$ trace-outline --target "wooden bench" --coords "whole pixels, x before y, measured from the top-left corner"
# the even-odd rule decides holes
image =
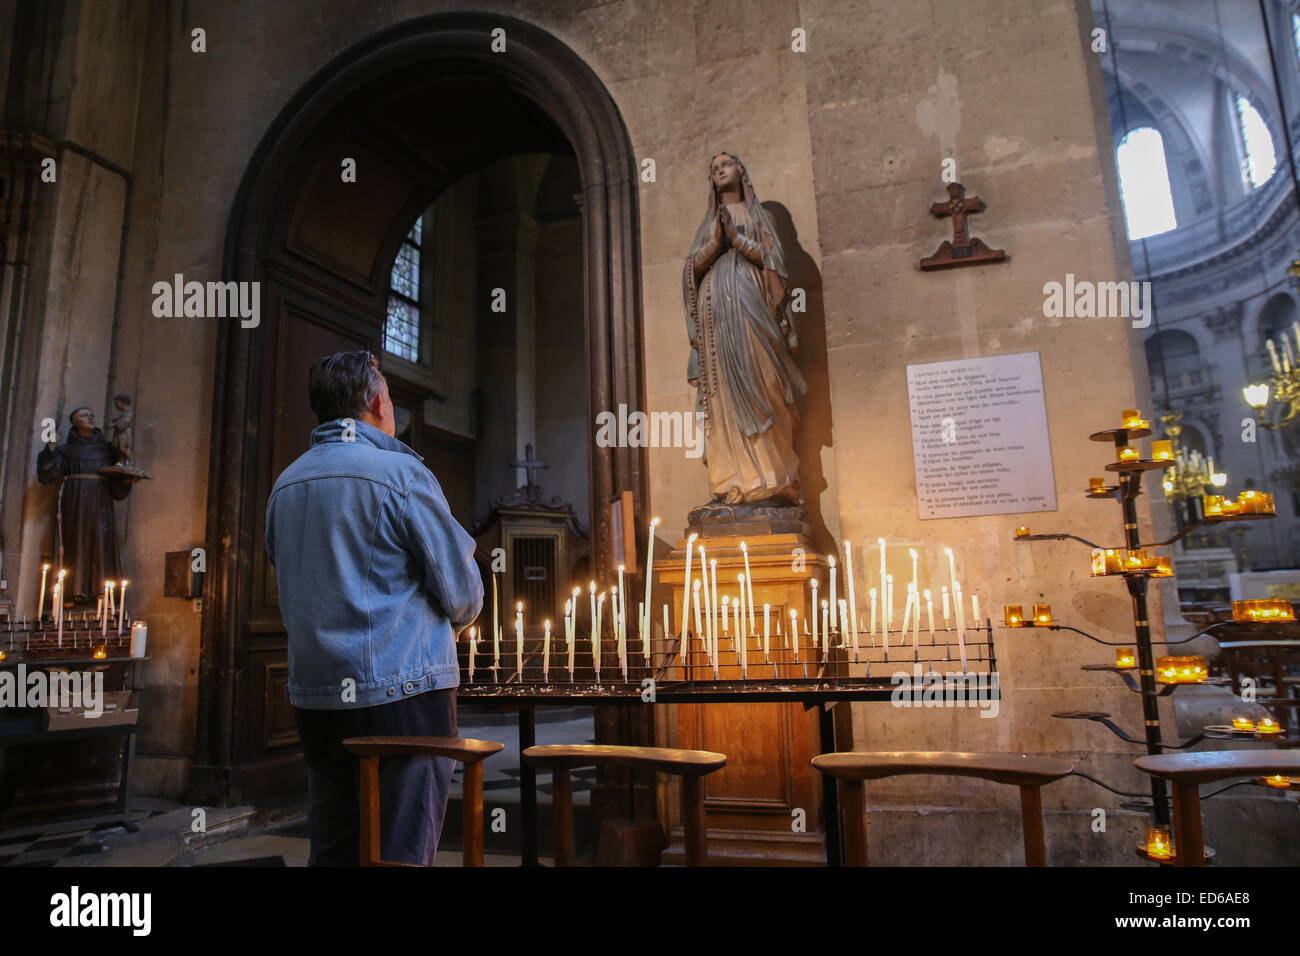
[[[727,759],[724,754],[705,751],[647,747],[604,745],[541,745],[527,748],[521,753],[525,763],[551,771],[553,780],[553,801],[557,866],[576,866],[571,778],[570,771],[575,768],[590,766],[619,766],[656,771],[681,776],[683,780],[682,813],[685,830],[685,853],[688,866],[707,866],[707,844],[703,798],[702,777],[725,767]]]
[[[1204,844],[1200,808],[1199,785],[1236,777],[1259,777],[1275,775],[1300,776],[1300,754],[1293,750],[1235,750],[1167,754],[1143,756],[1134,761],[1134,766],[1145,773],[1168,780],[1173,786],[1175,866],[1203,866],[1205,862]]]
[[[342,744],[348,751],[361,758],[361,866],[423,866],[420,864],[382,861],[379,792],[379,757],[384,756],[436,756],[452,758],[463,764],[462,801],[462,824],[463,866],[484,866],[483,788],[482,760],[504,749],[505,745],[499,742],[465,738],[377,736],[345,739]]]
[[[839,780],[840,798],[845,824],[846,866],[867,866],[867,844],[865,814],[865,780],[905,775],[926,774],[971,777],[1020,787],[1026,866],[1046,866],[1040,787],[1073,773],[1073,764],[1063,760],[1006,754],[984,754],[953,752],[840,752],[815,756],[812,761],[814,768]]]

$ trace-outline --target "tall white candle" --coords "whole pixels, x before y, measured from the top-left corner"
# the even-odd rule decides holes
[[[115,592],[116,582],[111,580],[107,582],[110,612],[110,616],[116,616],[116,607]],[[66,572],[60,571],[59,579],[61,584]]]
[[[918,565],[918,552],[914,549],[909,549],[912,565],[912,572],[911,589],[917,593],[918,597],[918,612],[919,610],[919,587],[917,571]]]
[[[544,647],[543,676],[544,682],[549,682],[549,661],[550,655],[551,633],[550,620],[549,618],[544,621]]]
[[[763,642],[764,660],[766,663],[769,659],[770,623],[770,604],[766,603],[763,605],[764,611],[764,635]]]
[[[914,591],[913,587],[909,582],[905,602],[905,612],[902,627],[900,632],[905,642],[906,635],[911,621],[912,599]]]
[[[62,574],[54,585],[52,591],[52,599],[56,608],[61,608],[62,602],[61,594]],[[62,618],[61,614],[56,614],[56,618],[58,638],[58,646],[62,648]]]
[[[729,620],[730,596],[724,594],[721,600],[721,633],[726,636],[729,632]]]
[[[122,631],[125,606],[125,594],[128,583],[128,579],[122,579],[121,584],[121,590],[119,599],[118,620],[117,624],[118,636],[121,636]]]
[[[670,616],[668,604],[666,602],[662,605],[663,611],[663,638],[665,643],[669,640],[670,628]]]
[[[50,565],[47,563],[42,564],[42,570],[38,608],[36,620],[39,624],[43,616],[43,608],[45,597],[47,576]]]
[[[1281,369],[1276,348],[1272,340],[1268,339],[1266,342],[1266,347],[1273,366],[1274,372],[1280,374],[1282,370]]]
[[[964,602],[960,585],[958,581],[954,586],[954,604],[956,611],[958,636],[963,674],[967,673],[967,658],[965,640],[965,621]]]
[[[837,609],[837,569],[834,555],[828,555],[829,573],[829,590],[830,624],[832,630],[838,626]]]
[[[797,620],[797,610],[791,609],[789,613],[791,621],[790,630],[791,639],[793,643],[794,661],[799,662],[799,632]]]
[[[914,613],[912,625],[913,631],[913,643],[914,649],[918,646],[920,614],[920,593],[914,584],[911,588],[910,599],[914,606]]]
[[[713,628],[710,602],[709,575],[709,569],[706,551],[703,545],[697,545],[698,555],[700,564],[701,586],[702,590],[701,597],[703,617],[703,629],[702,637],[704,641],[709,661],[711,662],[713,650],[712,633]]]
[[[893,604],[893,575],[887,575],[885,579],[885,630],[887,635],[892,626]]]
[[[566,639],[567,643],[569,680],[572,682],[574,678],[576,639],[576,624],[573,619],[576,614],[576,598],[566,603],[567,630]]]
[[[931,637],[931,643],[935,644],[933,605],[931,591],[927,588],[924,592],[927,608],[929,630]]]
[[[886,556],[886,543],[884,537],[878,539],[880,562],[880,569],[879,586],[881,591],[882,609],[882,615],[884,611],[883,603],[886,597],[885,592],[887,579]],[[886,634],[889,626],[886,620],[885,629]]]
[[[687,634],[688,616],[692,591],[691,563],[694,543],[697,534],[693,533],[688,538],[686,548],[685,567],[683,581],[683,593],[680,634],[679,639],[679,651],[682,662],[685,662],[688,647]],[[699,628],[697,619],[697,633]]]
[[[840,639],[837,646],[843,648],[846,646],[845,635],[847,628],[848,615],[847,600],[843,598],[838,599],[839,609],[839,619],[841,623]]]
[[[977,595],[973,594],[972,597],[973,622],[975,627],[979,626],[980,611],[979,608],[979,600]]]
[[[643,658],[648,661],[649,657],[649,624],[648,611],[644,602],[638,602],[638,619],[642,624],[641,629],[642,633],[643,653]]]
[[[742,541],[740,546],[742,551],[744,566],[744,579],[745,584],[742,590],[742,601],[746,602],[748,612],[742,634],[747,635],[754,629],[754,603],[751,571],[750,567],[746,542]]]
[[[709,583],[710,591],[709,600],[711,616],[711,630],[715,672],[718,666],[718,646],[719,638],[718,615],[717,572],[717,559],[709,559]]]
[[[874,641],[876,633],[877,601],[877,588],[873,587],[869,589],[870,603],[870,635]]]
[[[648,660],[649,656],[650,618],[652,611],[651,595],[655,538],[655,530],[659,521],[658,517],[653,517],[650,523],[647,546],[647,558],[645,572],[645,590],[643,606],[644,617],[641,626],[644,658]]]
[[[743,641],[753,629],[752,622],[748,620],[745,611],[745,603],[747,596],[747,576],[741,573],[737,575],[740,594],[735,605],[737,621],[737,636]]]
[[[941,587],[942,597],[942,605],[945,629],[950,626],[950,618],[949,591],[947,585]]]
[[[704,639],[702,619],[701,600],[701,579],[695,578],[692,589],[694,602],[695,632],[698,638],[705,643],[706,654],[707,652],[707,643]]]
[[[469,629],[469,655],[468,678],[472,684],[474,678],[476,646],[475,635],[475,629],[472,625]]]
[[[597,682],[600,676],[602,650],[601,646],[603,617],[603,608],[607,592],[601,591],[596,604],[595,624],[592,632],[593,656],[593,664]]]
[[[944,551],[947,557],[950,571],[950,583],[953,588],[955,597],[956,585],[955,562],[953,552],[951,548],[945,548]]]
[[[598,628],[596,594],[596,581],[591,580],[589,586],[590,612],[590,625],[591,629],[590,636],[591,649],[593,660],[593,665],[598,672],[598,659],[599,655],[598,644]]]
[[[857,609],[855,595],[855,585],[852,558],[852,550],[850,542],[845,540],[845,574],[848,597],[848,605],[850,618],[849,625],[852,635],[852,644],[856,663],[858,655],[858,624],[856,614]]]
[[[829,612],[828,601],[823,598],[821,606],[822,646],[822,658],[825,663],[828,659],[829,642],[828,635]]]
[[[818,580],[814,577],[811,582],[812,620],[812,646],[815,648],[819,646],[818,641],[818,610],[819,606],[818,599]]]
[[[499,664],[500,627],[499,622],[499,605],[497,572],[492,572],[492,616],[493,652],[493,669],[497,668]]]
[[[516,672],[522,682],[522,656],[524,636],[522,617],[522,612],[521,610],[516,619],[516,660],[517,668]],[[522,603],[518,606],[522,609]]]

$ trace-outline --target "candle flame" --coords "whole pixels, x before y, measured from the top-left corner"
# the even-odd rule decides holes
[[[828,561],[831,568],[835,567],[835,559],[834,555],[828,555]]]

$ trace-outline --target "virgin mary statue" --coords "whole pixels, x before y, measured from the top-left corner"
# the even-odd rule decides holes
[[[808,388],[794,361],[798,346],[788,305],[788,277],[783,252],[770,217],[759,202],[744,166],[736,156],[723,152],[710,160],[708,209],[694,237],[683,274],[683,290],[690,349],[687,378],[697,389],[697,409],[705,423],[705,454],[712,500],[728,504],[801,505],[797,459],[794,449],[795,405]]]

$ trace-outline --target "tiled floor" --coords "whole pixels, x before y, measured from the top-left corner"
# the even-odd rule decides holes
[[[98,854],[105,851],[104,836],[125,832],[120,825],[107,824],[96,827],[62,831],[48,834],[31,834],[20,837],[9,837],[0,832],[0,867],[13,866],[54,866],[66,858]],[[138,810],[131,815],[133,820],[142,820],[166,812],[159,808]]]

